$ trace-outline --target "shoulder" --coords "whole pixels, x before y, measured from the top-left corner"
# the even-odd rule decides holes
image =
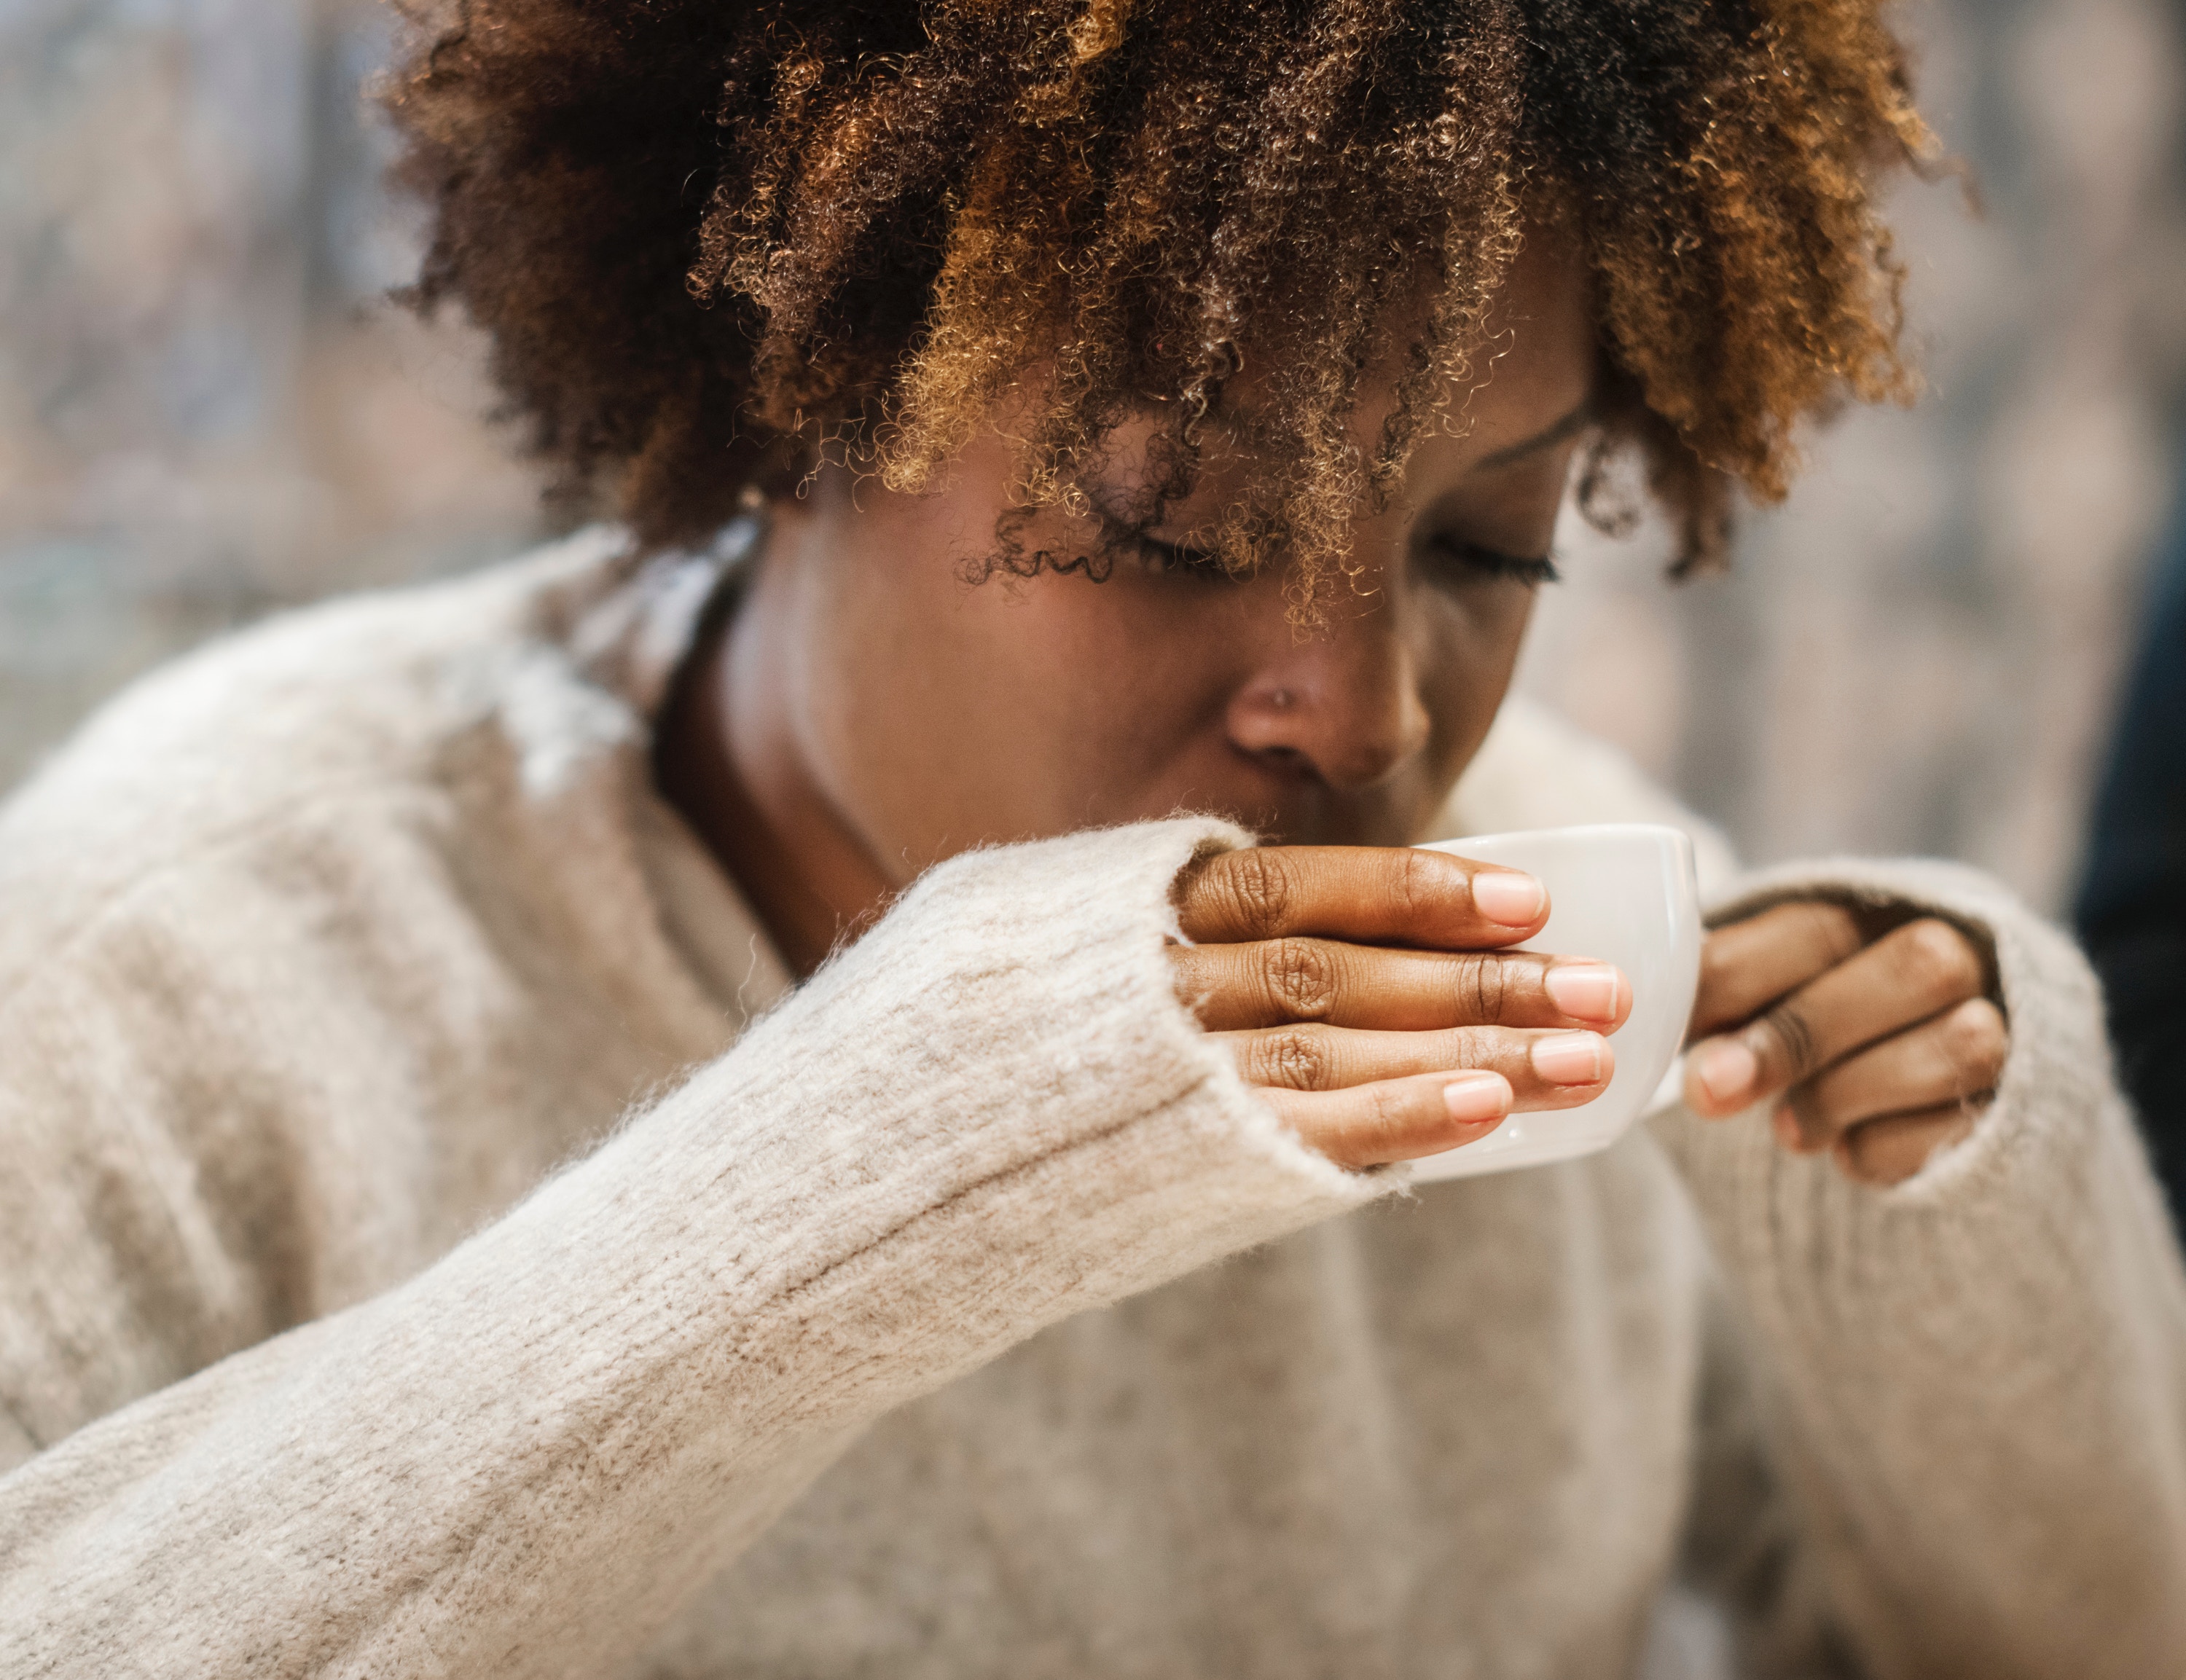
[[[573,619],[619,576],[619,537],[597,529],[479,573],[436,584],[364,593],[277,615],[161,667],[104,704],[7,802],[0,824],[31,826],[66,808],[72,826],[91,816],[81,803],[92,792],[133,809],[146,797],[160,801],[165,816],[194,821],[248,817],[266,804],[338,779],[401,772],[449,734],[492,712],[520,716],[546,659],[563,652]]]
[[[130,686],[98,710],[0,809],[0,990],[118,896],[160,876],[241,852],[333,805],[356,809],[442,792],[487,767],[473,764],[491,736],[514,752],[516,774],[546,779],[577,748],[633,733],[637,721],[612,695],[580,680],[564,648],[574,602],[603,586],[620,545],[612,532],[588,532],[490,571],[441,584],[362,595],[278,616],[172,663]]]
[[[649,932],[650,900],[632,853],[630,787],[643,776],[636,708],[590,678],[569,633],[618,572],[603,533],[450,584],[361,596],[279,618],[157,671],[104,707],[0,812],[0,1410],[42,1442],[289,1324],[405,1277],[513,1196],[650,1083],[719,1043],[719,1019]]]
[[[1729,884],[1738,874],[1735,854],[1719,831],[1650,779],[1625,753],[1581,731],[1539,703],[1515,695],[1505,702],[1493,728],[1438,819],[1432,838],[1610,822],[1656,822],[1683,829],[1692,836],[1704,893],[1712,894]]]

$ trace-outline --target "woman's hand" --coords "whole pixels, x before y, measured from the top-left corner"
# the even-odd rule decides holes
[[[1706,943],[1684,1079],[1687,1106],[1704,1117],[1724,1117],[1773,1099],[1774,1135],[1784,1148],[1803,1155],[1830,1151],[1847,1177],[1872,1184],[1896,1184],[1916,1173],[1935,1151],[1968,1135],[1993,1095],[2009,1047],[2005,1017],[1993,1001],[1991,959],[1965,932],[1937,918],[1859,910],[1825,902],[1789,902],[1712,932]]]
[[[1615,1066],[1606,1034],[1623,1024],[1631,1007],[1629,983],[1614,966],[1579,957],[1507,952],[1546,921],[1548,895],[1530,875],[1421,849],[1333,848],[1262,848],[1216,854],[1181,879],[1177,893],[1181,932],[1194,944],[1172,946],[1178,993],[1208,1031],[1230,1044],[1242,1073],[1300,1138],[1342,1166],[1359,1168],[1434,1154],[1483,1137],[1512,1111],[1572,1108],[1601,1094]]]

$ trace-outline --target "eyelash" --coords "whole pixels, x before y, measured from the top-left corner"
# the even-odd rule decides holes
[[[1516,581],[1530,588],[1561,581],[1561,574],[1552,556],[1530,557],[1516,555],[1480,544],[1438,535],[1430,540],[1432,548],[1478,574]],[[1212,557],[1142,534],[1135,539],[1143,557],[1162,572],[1220,577],[1226,575]]]
[[[1552,556],[1528,557],[1512,554],[1477,543],[1438,535],[1429,540],[1432,549],[1479,574],[1519,582],[1530,588],[1561,581],[1561,574]]]
[[[1160,573],[1222,578],[1229,575],[1210,555],[1141,534],[1134,538],[1142,557]]]

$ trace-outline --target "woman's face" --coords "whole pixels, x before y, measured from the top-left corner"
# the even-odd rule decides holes
[[[1302,632],[1292,624],[1279,570],[1243,580],[1123,559],[1104,582],[1071,574],[967,584],[961,563],[990,548],[1011,471],[1006,445],[989,438],[960,458],[946,491],[912,497],[827,473],[803,500],[779,505],[763,563],[728,640],[725,697],[729,748],[741,780],[777,829],[826,820],[894,886],[964,848],[1192,810],[1221,812],[1286,843],[1399,844],[1420,834],[1482,741],[1505,692],[1535,593],[1525,562],[1546,556],[1589,395],[1594,340],[1582,268],[1561,248],[1536,238],[1499,296],[1462,437],[1425,436],[1413,454],[1403,493],[1383,512],[1362,511],[1352,531],[1357,586],[1330,585],[1323,627]],[[1217,475],[1155,535],[1176,540],[1221,501]],[[1379,431],[1380,406],[1367,403],[1361,435]]]

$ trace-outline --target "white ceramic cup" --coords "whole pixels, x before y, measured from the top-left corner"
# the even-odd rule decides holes
[[[1696,994],[1702,933],[1692,847],[1687,834],[1666,826],[1624,824],[1543,830],[1436,843],[1425,848],[1524,870],[1543,882],[1550,896],[1550,917],[1539,935],[1515,949],[1598,958],[1621,968],[1632,987],[1634,1004],[1627,1022],[1612,1037],[1617,1068],[1606,1092],[1578,1109],[1516,1113],[1479,1141],[1410,1163],[1415,1181],[1455,1179],[1574,1158],[1605,1149],[1646,1112],[1673,1098],[1679,1047]]]

